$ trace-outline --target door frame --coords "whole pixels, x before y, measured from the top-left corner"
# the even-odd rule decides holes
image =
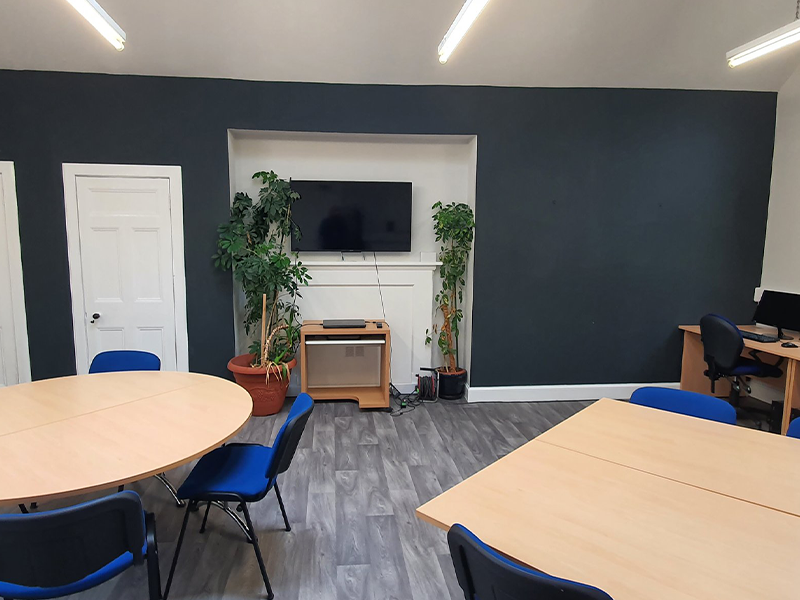
[[[2,179],[6,229],[4,233],[7,241],[7,247],[11,284],[11,298],[13,315],[18,377],[20,383],[31,382],[31,371],[25,302],[18,215],[18,209],[14,163],[10,161],[0,161],[0,172]]]
[[[87,332],[80,243],[77,186],[77,177],[97,177],[156,178],[169,180],[170,213],[172,244],[172,273],[175,316],[175,334],[178,371],[189,371],[184,248],[182,179],[181,166],[129,165],[62,163],[64,192],[73,323],[76,365],[77,374],[87,374],[89,368]]]

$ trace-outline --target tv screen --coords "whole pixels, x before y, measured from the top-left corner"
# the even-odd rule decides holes
[[[410,182],[315,181],[303,181],[291,180],[291,188],[302,196],[292,207],[292,218],[299,228],[301,236],[292,235],[292,251],[348,251],[411,252],[412,186]]]

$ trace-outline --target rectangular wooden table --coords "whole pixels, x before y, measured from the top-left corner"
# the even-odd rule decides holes
[[[541,442],[545,442],[656,475],[771,508],[800,516],[800,440],[741,427],[729,426],[710,421],[648,408],[614,400],[602,399],[537,438]]]
[[[581,581],[602,588],[616,600],[744,600],[797,598],[800,587],[800,517],[711,490],[679,480],[682,476],[673,464],[672,479],[638,468],[546,442],[543,437],[529,443],[417,509],[418,517],[444,530],[460,522],[499,551],[516,560],[553,575]],[[659,418],[674,415],[644,408],[656,415],[638,441],[642,450],[651,443],[674,449],[691,442],[694,431],[688,424],[685,436],[659,439],[664,427]],[[687,470],[687,479],[724,468],[730,457],[724,453],[696,457],[695,470]],[[549,432],[553,441],[557,430],[578,427],[594,431],[587,423],[604,412],[604,408],[568,419]],[[748,468],[765,468],[780,449],[775,450],[758,465],[751,463]],[[764,485],[779,485],[785,474],[763,479]],[[720,433],[718,442],[733,448],[738,442]],[[630,460],[616,454],[617,461]],[[712,423],[717,428],[733,427]],[[795,448],[784,447],[791,455]]]

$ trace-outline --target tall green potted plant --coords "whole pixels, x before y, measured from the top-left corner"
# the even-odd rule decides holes
[[[218,252],[213,256],[216,267],[225,271],[232,270],[236,281],[241,285],[246,299],[244,325],[248,337],[260,330],[260,339],[253,341],[248,353],[232,358],[227,365],[237,382],[248,390],[253,400],[253,414],[260,416],[279,413],[284,403],[291,370],[296,366],[295,354],[298,346],[301,321],[296,299],[301,296],[300,287],[307,284],[310,277],[295,253],[287,253],[287,236],[300,234],[291,217],[292,204],[300,199],[299,193],[293,192],[289,181],[279,178],[273,171],[254,173],[253,179],[259,179],[262,185],[256,202],[243,192],[235,193],[228,222],[219,226]]]
[[[458,364],[458,341],[463,312],[462,308],[467,264],[474,238],[475,223],[473,210],[465,203],[452,203],[445,205],[438,201],[432,207],[435,211],[433,218],[436,241],[441,243],[439,255],[440,267],[441,289],[435,297],[438,312],[442,314],[442,323],[434,325],[434,336],[438,333],[437,342],[446,364],[438,368],[439,396],[446,399],[457,399],[463,396],[467,379],[467,371]],[[426,343],[431,343],[433,337],[426,330]]]

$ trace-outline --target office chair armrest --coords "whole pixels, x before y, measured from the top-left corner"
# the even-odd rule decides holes
[[[155,549],[157,553],[157,544],[155,524],[155,515],[152,513],[145,513],[145,531],[148,553],[149,555],[151,548]]]
[[[761,360],[760,355],[759,357],[760,351],[758,350],[751,350],[749,354],[757,363],[762,364],[770,364]],[[779,357],[778,361],[772,366],[776,367],[780,367],[784,361],[784,357]]]

